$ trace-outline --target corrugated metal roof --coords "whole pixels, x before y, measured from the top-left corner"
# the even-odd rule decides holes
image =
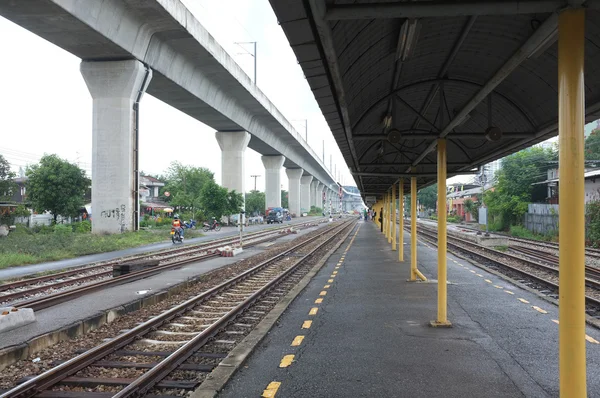
[[[395,8],[409,3],[359,0],[269,0],[293,48],[325,117],[348,165],[354,172],[391,173],[388,175],[354,177],[362,194],[384,193],[397,178],[393,173],[406,173],[412,162],[423,157],[413,171],[425,176],[418,178],[420,186],[435,181],[436,163],[435,151],[422,157],[437,135],[494,75],[536,32],[552,32],[551,23],[554,9],[548,9],[548,1],[542,9],[532,2],[505,0],[506,9],[485,11],[487,2],[470,2],[412,1],[410,5],[421,3],[447,10],[446,14],[417,19],[417,38],[406,60],[397,61],[397,51],[402,28],[407,19],[378,14],[378,18],[362,18],[357,6],[382,2]],[[505,133],[501,140],[493,142],[486,140],[484,132],[489,126],[487,98],[469,112],[469,118],[448,134],[448,175],[469,170],[556,135],[557,109],[557,48],[555,35],[547,34],[550,45],[521,62],[493,91],[491,121]],[[600,60],[600,15],[595,6],[586,11],[586,101],[588,122],[600,115],[600,74],[593,73]],[[353,16],[341,18],[332,17],[332,10],[339,10],[340,4],[354,7]],[[403,138],[395,145],[384,137],[392,129],[400,131]],[[475,14],[467,12],[457,16],[456,7],[463,7],[472,5]],[[383,127],[387,114],[392,116],[391,126]],[[438,89],[442,84],[444,95],[443,107]],[[480,137],[466,137],[463,133],[478,133]],[[523,14],[524,7],[537,12]]]

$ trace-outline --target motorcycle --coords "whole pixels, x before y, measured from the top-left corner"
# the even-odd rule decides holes
[[[174,226],[171,230],[170,234],[172,239],[173,244],[182,243],[183,241],[183,239],[181,235],[181,228],[174,228]]]
[[[219,223],[215,223],[211,225],[207,223],[204,223],[203,231],[206,232],[210,231],[208,230],[220,231],[221,227]]]
[[[184,222],[185,227],[189,229],[196,229],[196,224],[197,224],[196,220],[190,219],[190,223]]]

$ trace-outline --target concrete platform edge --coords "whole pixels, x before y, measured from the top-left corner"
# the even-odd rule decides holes
[[[347,239],[350,234],[356,229],[356,223],[354,227],[347,232],[343,237],[309,272],[266,316],[249,335],[240,342],[229,354],[208,376],[205,380],[188,398],[213,398],[220,392],[237,371],[254,349],[268,333],[283,313],[294,300],[306,287],[312,279],[321,269],[326,264],[328,260],[339,248]]]
[[[499,277],[500,278],[520,287],[520,288],[525,290],[550,303],[555,305],[557,307],[559,306],[559,302],[555,299],[547,296],[541,293],[537,290],[533,289],[526,285],[512,278],[486,266],[478,262],[471,259],[465,257],[459,253],[452,250],[447,251],[455,256],[467,261],[475,266],[484,270]],[[586,314],[586,323],[591,326],[600,329],[600,321]]]
[[[210,272],[189,279],[171,287],[166,290],[162,290],[152,294],[118,307],[106,310],[91,317],[87,318],[68,326],[34,338],[26,343],[17,346],[7,347],[0,351],[0,370],[1,370],[20,360],[25,359],[34,354],[57,343],[75,338],[88,333],[108,323],[112,322],[121,316],[125,315],[160,302],[178,293],[197,282],[201,278],[209,274]]]

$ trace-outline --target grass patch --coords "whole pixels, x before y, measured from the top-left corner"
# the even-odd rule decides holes
[[[522,226],[516,225],[512,225],[509,232],[511,236],[519,238],[530,239],[542,241],[551,241],[556,240],[556,235],[552,234],[543,235],[535,233],[527,229]]]
[[[86,255],[120,250],[158,242],[170,240],[169,228],[158,228],[151,230],[144,230],[113,235],[96,235],[89,233],[77,233],[63,226],[59,226],[52,232],[36,233],[25,228],[20,228],[7,237],[0,239],[0,269],[14,266],[66,259]],[[201,232],[186,230],[185,234],[186,238],[201,236]]]
[[[506,252],[508,250],[508,246],[504,245],[500,246],[495,246],[494,248],[499,251],[504,252]]]

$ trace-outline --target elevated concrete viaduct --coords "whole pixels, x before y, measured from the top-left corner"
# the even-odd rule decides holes
[[[276,164],[295,171],[301,168],[303,175],[337,191],[337,183],[324,164],[286,119],[179,0],[109,0],[103,1],[71,0],[0,1],[0,15],[8,19],[82,59],[81,70],[93,98],[93,104],[92,227],[96,233],[116,233],[136,228],[140,206],[137,201],[138,171],[136,159],[138,138],[137,125],[130,121],[137,120],[138,103],[144,91],[215,129],[223,155],[223,187],[244,191],[244,153],[246,145],[264,156],[278,159],[265,162],[268,207],[280,204],[280,184]],[[293,213],[300,215],[300,189],[290,188],[290,204],[294,203]],[[110,197],[101,192],[106,183],[113,187]],[[310,210],[311,194],[309,189],[306,199]]]

